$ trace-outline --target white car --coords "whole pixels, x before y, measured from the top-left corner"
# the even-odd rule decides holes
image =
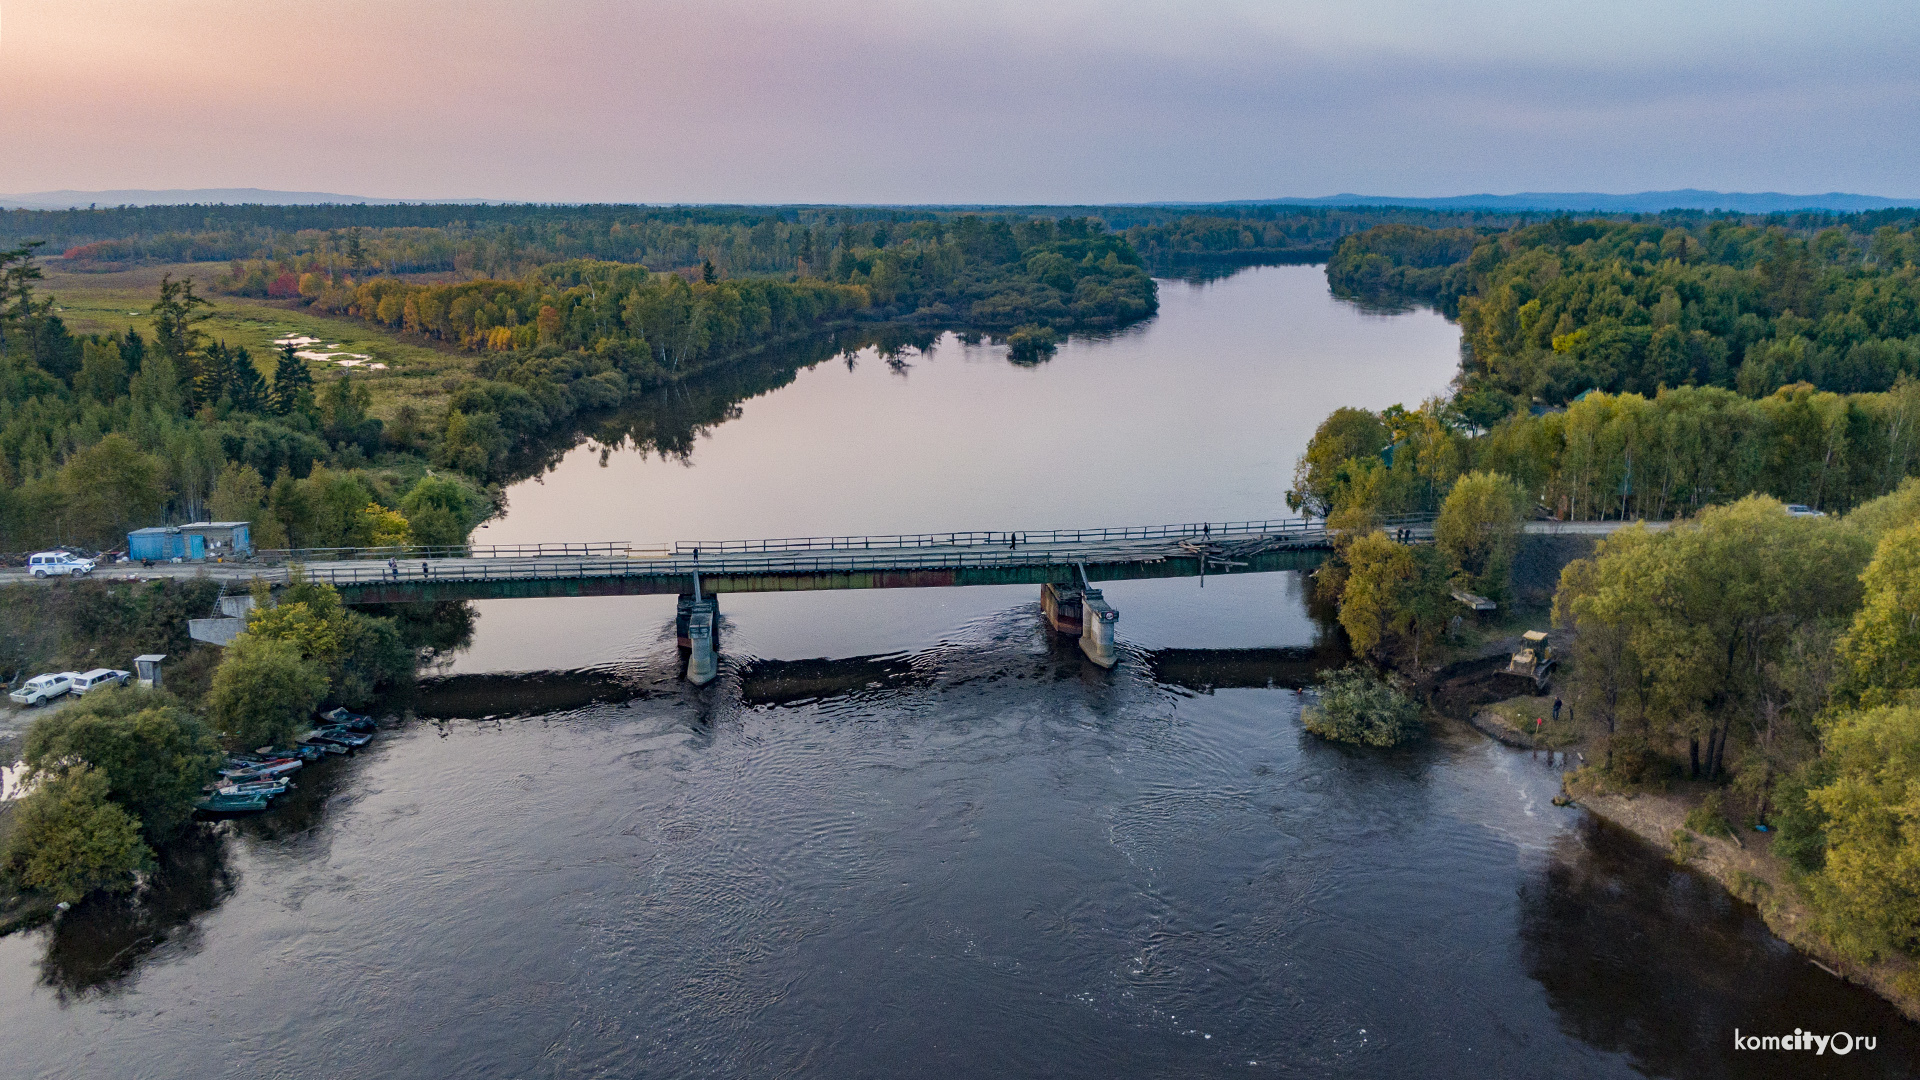
[[[91,561],[64,551],[49,551],[30,555],[29,570],[34,577],[85,575],[93,571],[95,564]]]
[[[82,695],[92,689],[108,686],[124,686],[132,678],[131,673],[123,670],[107,669],[94,669],[72,679],[71,694]]]
[[[1784,509],[1789,516],[1800,517],[1825,517],[1824,512],[1814,510],[1804,504],[1787,504]]]
[[[69,692],[77,675],[74,671],[54,674],[43,674],[28,681],[19,689],[8,694],[11,701],[22,705],[40,705]]]

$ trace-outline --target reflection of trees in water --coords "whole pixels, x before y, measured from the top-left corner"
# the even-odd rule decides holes
[[[471,645],[477,616],[467,602],[447,601],[425,604],[367,605],[361,609],[367,614],[394,619],[402,641],[420,657],[419,670],[430,675],[449,669],[455,655]]]
[[[850,329],[769,348],[648,392],[640,401],[621,409],[583,416],[575,426],[541,441],[519,454],[507,483],[538,476],[557,467],[566,454],[584,443],[596,447],[604,465],[615,450],[633,449],[688,464],[697,441],[710,429],[740,416],[742,403],[790,384],[800,371],[837,357],[854,369],[861,354],[870,348],[895,374],[907,375],[913,355],[931,355],[949,327],[883,324]],[[980,342],[979,332],[955,331],[964,344]],[[1076,336],[1111,337],[1126,331]]]
[[[1626,1055],[1645,1074],[1687,1078],[1844,1076],[1905,1077],[1907,1065],[1920,1058],[1920,1032],[1878,997],[1829,977],[1769,932],[1751,908],[1733,899],[1711,879],[1667,862],[1624,830],[1591,819],[1562,840],[1549,862],[1521,890],[1519,927],[1523,960],[1530,976],[1540,983],[1564,1030],[1595,1048]],[[1733,1050],[1735,1027],[1744,1034],[1789,1034],[1797,1028],[1823,1034],[1839,1031],[1879,1036],[1878,1050],[1838,1057]]]
[[[234,890],[235,878],[227,864],[224,840],[212,827],[195,827],[161,853],[156,870],[140,893],[129,896],[94,895],[54,922],[41,968],[41,983],[55,989],[62,1001],[116,991],[147,957],[165,944],[175,952],[197,952],[199,931],[196,920],[223,902]]]

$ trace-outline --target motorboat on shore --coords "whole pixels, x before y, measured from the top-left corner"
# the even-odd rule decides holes
[[[228,766],[219,770],[219,775],[235,781],[265,779],[290,773],[303,767],[304,763],[299,757],[248,760],[248,756],[230,758]]]
[[[307,742],[321,741],[335,743],[346,747],[355,748],[364,746],[372,741],[372,735],[356,732],[343,727],[325,727],[316,730],[308,737]]]
[[[197,811],[209,814],[231,814],[257,812],[268,808],[269,796],[265,794],[227,794],[215,793],[197,800],[194,805]]]
[[[338,707],[318,715],[320,720],[325,721],[325,726],[344,728],[355,732],[370,733],[376,730],[378,724],[371,716],[352,712],[344,707]]]

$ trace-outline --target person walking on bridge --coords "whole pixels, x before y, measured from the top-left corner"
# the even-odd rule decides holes
[[[399,576],[399,571],[396,558],[390,557],[388,561],[387,567],[391,577],[397,581]]]

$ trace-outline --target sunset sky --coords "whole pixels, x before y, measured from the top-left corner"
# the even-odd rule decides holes
[[[633,0],[2,0],[0,7],[0,191],[251,186],[402,198],[465,197],[570,201],[935,202],[1090,202],[1370,194],[1433,195],[1530,190],[1634,191],[1690,186],[1731,190],[1920,195],[1920,16],[1910,0],[1809,3],[1340,0],[1137,2],[954,0]]]

